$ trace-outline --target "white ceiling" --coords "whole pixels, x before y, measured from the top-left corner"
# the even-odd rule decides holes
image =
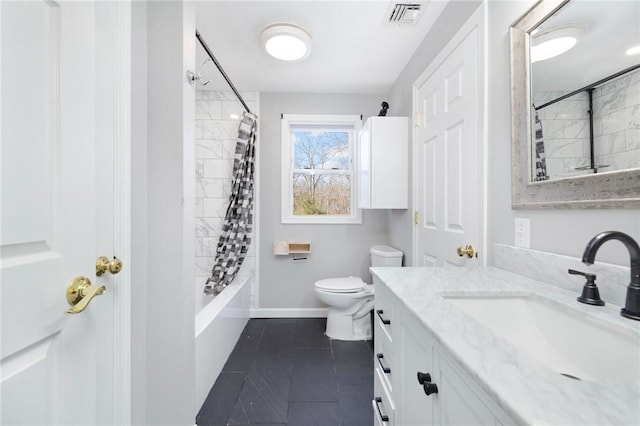
[[[532,67],[534,92],[547,91],[556,91],[569,92],[579,89],[640,62],[640,55],[628,56],[624,52],[631,47],[640,44],[640,1],[636,0],[615,1],[611,0],[573,0],[540,26],[541,31],[553,27],[570,24],[578,24],[583,28],[583,34],[574,48],[555,58],[535,63]]]
[[[239,90],[253,90],[265,92],[386,94],[398,77],[446,5],[449,0],[409,1],[404,3],[423,3],[423,11],[416,26],[403,26],[383,24],[389,5],[397,3],[386,0],[368,1],[247,1],[202,1],[196,4],[197,28],[212,51]],[[300,62],[283,62],[270,57],[262,50],[259,40],[261,30],[271,24],[281,22],[295,23],[305,28],[312,36],[312,51],[310,57]],[[226,83],[210,61],[202,70],[203,80],[212,79],[211,87],[227,89]],[[198,66],[207,57],[198,43]]]

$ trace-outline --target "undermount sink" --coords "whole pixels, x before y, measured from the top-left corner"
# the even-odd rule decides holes
[[[597,320],[570,308],[536,296],[462,295],[443,295],[444,298],[539,362],[551,370],[566,376],[586,380],[609,380],[640,381],[640,335],[630,330],[618,329],[608,324],[600,324]]]

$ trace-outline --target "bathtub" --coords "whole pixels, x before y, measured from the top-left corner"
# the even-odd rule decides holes
[[[250,277],[236,277],[232,283],[197,314],[195,320],[195,334],[196,410],[201,407],[235,345],[249,318],[250,308]]]

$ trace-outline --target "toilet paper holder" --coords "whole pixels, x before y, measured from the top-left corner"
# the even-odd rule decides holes
[[[297,242],[279,241],[275,241],[274,244],[274,255],[304,254],[311,253],[311,242]],[[294,255],[294,260],[299,260],[303,259],[302,257],[296,258]]]

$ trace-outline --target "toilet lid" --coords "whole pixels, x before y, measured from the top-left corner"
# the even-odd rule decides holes
[[[365,283],[361,279],[357,277],[344,277],[340,278],[336,278],[320,280],[315,283],[315,287],[322,290],[339,293],[345,293],[356,292],[361,291],[364,287]]]

